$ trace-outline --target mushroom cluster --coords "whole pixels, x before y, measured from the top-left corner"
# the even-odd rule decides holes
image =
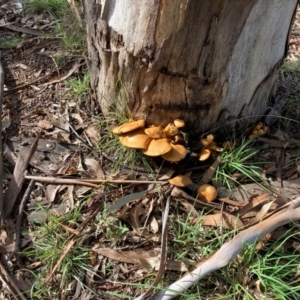
[[[112,132],[119,135],[120,142],[127,147],[135,149],[140,149],[145,155],[152,156],[160,156],[164,159],[171,162],[177,162],[185,158],[187,151],[186,147],[180,144],[184,141],[180,133],[180,128],[185,125],[183,120],[177,119],[174,122],[169,124],[164,128],[160,126],[152,126],[145,129],[145,120],[130,121],[114,128]]]
[[[251,132],[251,134],[247,137],[250,139],[252,139],[260,136],[264,134],[270,130],[270,128],[262,123],[263,122],[258,122],[254,127]]]
[[[200,153],[199,158],[200,161],[204,161],[208,159],[213,151],[222,152],[223,150],[224,149],[217,146],[215,141],[214,140],[214,136],[213,134],[209,134],[206,138],[201,138],[200,141],[202,145],[202,148]]]

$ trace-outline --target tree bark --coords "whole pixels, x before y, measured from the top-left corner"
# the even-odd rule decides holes
[[[158,0],[146,1],[124,0],[85,0],[88,37],[89,65],[91,80],[92,98],[98,101],[105,114],[109,109],[109,103],[115,100],[123,85],[127,94],[127,99],[122,100],[129,108],[134,119],[143,118],[148,124],[165,125],[176,118],[185,119],[189,130],[199,133],[237,120],[264,114],[270,98],[274,91],[279,67],[286,53],[291,26],[297,5],[297,0],[246,0],[215,1],[193,0]],[[120,77],[122,85],[115,85]]]

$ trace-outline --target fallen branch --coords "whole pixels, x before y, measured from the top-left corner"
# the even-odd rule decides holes
[[[266,235],[277,228],[290,222],[296,221],[300,219],[300,196],[290,203],[288,207],[275,214],[268,219],[241,232],[230,241],[226,243],[213,255],[194,270],[171,285],[163,290],[156,293],[151,296],[150,299],[161,300],[167,300],[175,298],[179,294],[184,292],[195,284],[202,278],[214,271],[227,265],[232,260],[246,247],[257,242]],[[139,300],[143,298],[143,294],[137,298],[134,300]]]
[[[23,216],[25,209],[25,207],[30,197],[31,192],[35,184],[35,180],[31,180],[25,192],[20,205],[18,214],[17,218],[16,229],[15,246],[13,251],[12,251],[7,259],[7,261],[11,260],[14,255],[17,255],[17,259],[18,263],[20,263],[19,259],[19,255],[18,252],[20,251],[21,233],[21,225]]]
[[[8,188],[4,196],[3,211],[3,215],[5,219],[10,214],[18,195],[21,190],[23,183],[25,179],[25,172],[30,161],[33,155],[37,148],[39,139],[40,137],[40,133],[36,140],[32,145],[27,155],[24,160],[23,160],[21,156],[19,156],[15,167],[14,170],[13,176],[11,180]]]
[[[167,181],[162,181],[132,180],[116,180],[94,179],[67,179],[51,177],[28,176],[27,176],[25,176],[25,179],[34,180],[40,182],[55,184],[75,184],[87,186],[92,187],[96,187],[100,184],[110,183],[119,184],[163,184],[161,185],[166,184],[169,182]]]

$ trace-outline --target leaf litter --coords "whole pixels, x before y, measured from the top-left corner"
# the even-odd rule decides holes
[[[61,53],[56,38],[47,40],[40,37],[42,32],[25,27],[36,22],[29,19],[18,25],[5,25],[5,30],[26,32],[30,36],[17,46],[15,50],[5,52],[3,58],[7,69],[12,70],[17,68],[21,75],[17,77],[16,72],[9,72],[5,84],[3,114],[9,116],[7,125],[2,126],[6,142],[4,156],[6,165],[11,172],[9,179],[5,184],[4,203],[5,221],[1,229],[0,252],[15,269],[9,271],[0,263],[2,287],[8,294],[25,299],[22,292],[27,296],[34,281],[29,272],[24,272],[17,255],[27,270],[40,269],[44,263],[38,259],[17,253],[16,249],[26,250],[29,245],[35,246],[38,236],[34,233],[20,231],[21,225],[25,228],[34,227],[41,223],[50,224],[50,215],[59,218],[67,215],[83,203],[77,220],[59,220],[59,226],[66,237],[60,254],[54,261],[44,282],[59,290],[63,262],[76,248],[86,245],[91,268],[86,268],[82,275],[89,285],[86,289],[82,286],[71,288],[73,296],[84,299],[92,298],[90,291],[102,299],[117,299],[109,291],[135,297],[145,292],[147,297],[154,293],[153,287],[161,287],[162,278],[172,271],[178,280],[168,286],[178,292],[183,292],[174,286],[188,287],[184,282],[188,277],[190,286],[205,275],[225,265],[235,258],[233,254],[242,250],[241,241],[258,242],[256,248],[258,252],[270,239],[279,239],[286,231],[275,229],[279,226],[300,218],[298,210],[299,180],[298,162],[294,159],[299,153],[297,138],[279,128],[267,137],[259,137],[257,141],[267,146],[259,154],[263,161],[272,160],[273,168],[262,168],[266,175],[273,178],[267,185],[241,181],[241,186],[226,191],[224,198],[214,176],[218,166],[222,163],[221,156],[213,157],[210,161],[187,173],[192,160],[183,166],[167,165],[159,170],[153,162],[154,173],[137,171],[131,172],[133,168],[120,167],[114,175],[110,163],[101,152],[91,151],[103,134],[97,119],[83,106],[67,97],[68,88],[64,83],[66,79],[83,71],[85,67],[81,60],[74,61],[66,59],[62,65],[57,65],[48,54],[42,56],[41,49],[52,51],[53,55]],[[205,232],[209,228],[232,230],[239,232],[236,236],[226,242],[204,262],[192,256],[183,257],[175,255],[172,248],[177,237],[175,232],[168,221],[175,216],[181,221],[186,217],[188,226],[201,226],[196,229]],[[213,182],[218,189],[217,202],[208,203],[197,198],[194,189],[198,184]],[[24,209],[28,215],[17,221],[18,200],[25,196],[22,186],[26,186],[29,180],[35,181],[35,188],[28,196],[29,203]],[[172,187],[168,181],[176,176],[186,176],[194,183],[179,187]],[[299,250],[297,238],[290,238],[284,245]],[[54,23],[38,26],[42,30],[52,29]],[[18,49],[26,51],[25,60],[20,59]],[[14,237],[19,229],[21,235],[17,247]],[[211,239],[209,235],[198,243],[210,243]],[[23,108],[18,110],[20,100]],[[34,17],[41,22],[41,16]],[[235,178],[242,178],[238,172]],[[298,41],[293,41],[293,45],[298,45]],[[39,62],[34,58],[39,54]],[[193,273],[184,274],[193,269]],[[141,286],[134,288],[138,282]]]

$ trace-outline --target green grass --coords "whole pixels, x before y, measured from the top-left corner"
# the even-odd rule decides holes
[[[33,229],[30,229],[29,233],[33,238],[32,245],[19,253],[31,262],[38,262],[42,265],[34,271],[27,270],[27,273],[33,278],[34,283],[31,289],[32,299],[44,299],[45,295],[52,297],[59,295],[61,298],[71,281],[77,282],[84,287],[84,280],[85,272],[94,273],[93,268],[89,261],[89,249],[83,242],[78,239],[65,256],[59,265],[56,271],[48,283],[44,281],[51,271],[65,250],[71,234],[60,225],[62,224],[71,228],[76,228],[81,217],[81,208],[73,208],[69,213],[59,217],[47,212],[47,220],[34,225]]]
[[[22,0],[25,10],[26,13],[49,13],[55,15],[59,15],[63,13],[68,7],[68,4],[66,0]]]
[[[14,48],[24,40],[25,39],[17,35],[13,34],[10,35],[5,35],[1,38],[0,43],[1,47],[8,49],[10,49]]]
[[[55,26],[53,34],[60,39],[60,47],[64,50],[69,52],[68,56],[77,57],[86,57],[87,53],[86,34],[85,24],[84,22],[84,18],[82,15],[80,22],[77,18],[76,15],[69,5],[67,0],[23,0],[24,7],[25,13],[36,14],[40,14],[51,15],[55,20]],[[61,58],[56,57],[57,62],[59,62]],[[81,9],[78,9],[79,14]]]
[[[226,149],[220,154],[221,162],[217,168],[213,180],[220,186],[224,186],[230,189],[239,183],[232,176],[237,173],[241,174],[244,178],[256,182],[260,181],[262,177],[260,172],[259,163],[253,160],[255,156],[261,149],[254,146],[255,140],[243,138],[239,145],[232,147],[232,149],[226,150]],[[234,140],[232,143],[234,145],[238,143]]]
[[[57,21],[55,27],[55,33],[57,37],[60,37],[60,44],[61,48],[69,52],[74,56],[87,57],[86,31],[84,22],[82,20],[82,27],[74,14],[69,8],[63,12],[60,17]]]
[[[127,92],[120,78],[115,86],[116,86],[116,91],[115,95],[112,95],[112,100],[106,98],[110,113],[105,116],[102,116],[98,121],[101,134],[101,138],[95,151],[102,151],[111,158],[113,173],[123,165],[133,169],[136,167],[141,167],[150,173],[153,172],[152,168],[149,163],[149,159],[139,150],[131,149],[122,145],[119,140],[119,136],[111,132],[112,129],[117,126],[127,122],[131,119],[131,115],[130,111],[126,105],[127,101]]]
[[[235,300],[246,299],[252,300],[259,299],[274,299],[285,300],[300,299],[300,280],[299,275],[300,257],[296,250],[286,248],[286,243],[297,236],[297,225],[293,229],[287,230],[285,234],[279,239],[275,241],[269,241],[261,250],[256,250],[254,245],[249,245],[237,258],[232,261],[225,267],[212,273],[200,280],[198,284],[186,292],[184,296],[179,297],[180,300],[193,299]],[[203,243],[205,236],[205,230],[198,225],[194,229],[182,224],[177,226],[184,228],[185,234],[177,237],[181,239],[179,251],[182,253],[181,259],[188,259],[191,254],[196,257],[199,262],[199,256],[205,256],[217,250],[227,240],[234,236],[234,232],[225,232],[224,236],[220,237],[219,230],[207,229],[206,234],[210,232],[206,238],[207,242]],[[191,235],[195,237],[194,245],[188,240]],[[176,240],[172,240],[172,247],[171,252],[176,244]],[[194,230],[202,231],[202,237],[196,231]],[[201,241],[203,245],[200,248]]]
[[[72,100],[78,102],[79,104],[88,97],[90,78],[90,76],[87,72],[83,74],[78,78],[74,78],[67,80],[66,84],[69,89],[68,94]]]

